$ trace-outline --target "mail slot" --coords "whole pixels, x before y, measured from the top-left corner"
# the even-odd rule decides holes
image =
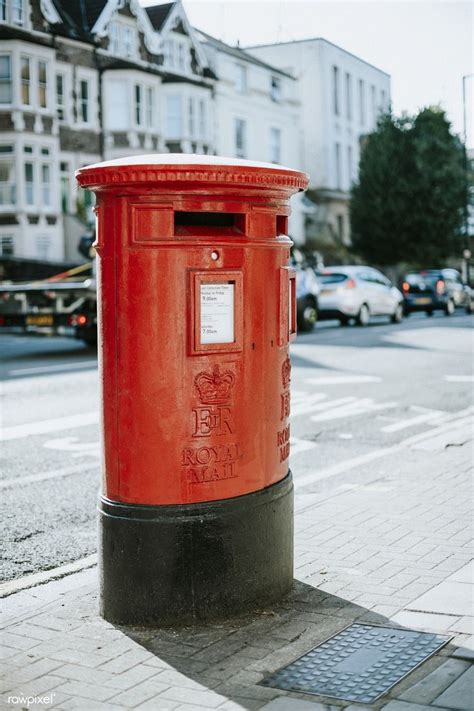
[[[307,175],[275,165],[203,156],[165,154],[118,159],[83,168],[76,173],[80,186],[96,192],[99,309],[98,313],[103,444],[103,483],[100,501],[101,610],[106,619],[116,623],[171,624],[227,616],[279,598],[291,589],[293,568],[292,478],[289,470],[290,344],[296,333],[296,295],[293,270],[287,266],[291,241],[287,234],[290,196],[307,186]]]

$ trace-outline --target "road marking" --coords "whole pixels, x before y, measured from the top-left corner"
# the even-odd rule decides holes
[[[29,423],[3,428],[0,432],[0,441],[9,441],[35,435],[44,434],[86,426],[98,423],[99,419],[99,412],[92,412]]]
[[[290,437],[290,458],[304,451],[307,451],[315,448],[318,446],[316,442],[294,437]]]
[[[100,441],[92,441],[80,442],[77,437],[66,437],[64,438],[59,438],[46,441],[43,445],[44,448],[71,453],[74,458],[86,456],[100,457]]]
[[[474,407],[469,407],[454,414],[444,425],[432,430],[415,435],[409,437],[395,445],[377,449],[367,453],[315,472],[309,472],[299,477],[295,475],[295,488],[302,488],[313,484],[321,480],[328,479],[341,473],[349,471],[361,465],[369,463],[387,455],[397,453],[406,448],[419,448],[419,444],[436,438],[440,435],[444,435],[452,430],[472,423],[472,415]]]
[[[474,382],[474,375],[445,375],[444,377],[445,381],[449,382],[470,383]]]
[[[346,400],[354,400],[346,404],[340,403],[340,407],[333,407],[327,411],[311,416],[311,421],[315,422],[319,422],[351,417],[372,412],[393,408],[398,406],[398,402],[380,403],[376,403],[370,398],[361,399],[349,398]]]
[[[76,473],[88,471],[97,466],[90,462],[86,464],[84,463],[47,472],[40,473],[27,476],[0,480],[0,489],[12,488],[12,487],[60,477],[71,475]]]
[[[71,563],[65,564],[50,570],[27,575],[21,578],[0,584],[0,599],[23,590],[58,579],[94,566],[97,564],[97,554],[93,554]]]
[[[306,380],[309,383],[315,385],[327,385],[348,384],[381,382],[382,378],[377,376],[363,375],[344,375],[342,376],[323,376]]]
[[[302,415],[307,415],[313,412],[317,412],[320,410],[330,410],[334,407],[338,407],[341,405],[346,405],[357,399],[354,397],[342,397],[335,400],[326,400],[327,396],[322,393],[309,396],[306,402],[299,403],[294,407],[291,408],[291,417],[299,417]]]
[[[432,410],[414,417],[399,421],[381,428],[381,432],[389,433],[396,432],[409,427],[433,420],[438,420],[447,414],[446,411]]]
[[[97,367],[97,361],[93,360],[88,361],[83,361],[74,363],[70,363],[46,366],[40,366],[28,368],[9,370],[7,375],[25,375],[38,374],[52,372],[59,372],[67,370],[82,368],[89,368],[92,366]]]

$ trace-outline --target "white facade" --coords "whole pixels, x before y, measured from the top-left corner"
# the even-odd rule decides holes
[[[356,177],[360,154],[360,138],[375,129],[377,119],[381,111],[387,111],[390,104],[390,77],[385,73],[324,39],[314,39],[281,44],[249,48],[251,53],[294,74],[298,81],[298,86],[303,137],[303,167],[310,175],[312,185],[329,189],[347,191]]]
[[[323,38],[248,48],[250,53],[295,75],[298,81],[299,98],[301,103],[300,114],[302,130],[302,167],[310,176],[310,187],[319,193],[322,218],[333,235],[347,245],[350,241],[348,205],[351,185],[357,179],[360,154],[361,139],[375,129],[378,116],[390,108],[390,76],[359,58]]]

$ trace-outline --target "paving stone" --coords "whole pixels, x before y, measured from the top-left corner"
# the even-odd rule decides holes
[[[393,700],[380,708],[384,711],[433,711],[433,707],[431,706],[397,700]],[[448,711],[446,708],[444,711]]]
[[[472,711],[474,708],[474,668],[471,664],[468,669],[459,677],[442,693],[433,702],[434,706],[458,709],[462,709],[466,711]]]
[[[227,698],[217,693],[197,690],[192,688],[184,688],[172,687],[162,693],[159,698],[169,699],[183,703],[189,702],[201,706],[206,709],[216,708],[222,703],[227,700]]]
[[[328,711],[339,707],[330,706],[316,702],[313,702],[286,697],[280,697],[261,707],[266,711]]]
[[[453,624],[459,621],[460,618],[455,616],[421,612],[410,610],[403,610],[391,617],[393,622],[408,628],[438,632],[450,632]]]
[[[435,700],[440,694],[469,668],[469,664],[464,661],[450,658],[435,670],[429,674],[423,679],[401,694],[399,698],[403,700],[421,704],[429,704]]]
[[[443,582],[415,600],[411,602],[409,609],[420,611],[448,614],[459,616],[472,615],[474,612],[473,608],[472,591],[471,585],[460,582],[447,580]]]
[[[109,699],[117,692],[113,688],[95,685],[77,681],[69,681],[61,686],[57,687],[58,692],[68,695],[74,699],[78,697],[83,699],[87,699],[95,701],[104,701]]]

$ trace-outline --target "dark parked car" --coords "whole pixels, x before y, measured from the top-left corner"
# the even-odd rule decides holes
[[[472,312],[472,300],[470,288],[463,283],[460,273],[453,269],[447,268],[434,270],[436,269],[409,272],[403,278],[401,288],[404,299],[404,309],[406,316],[414,311],[425,311],[428,316],[432,316],[434,310],[442,310],[447,316],[452,315],[457,307],[465,308],[468,313]]]

